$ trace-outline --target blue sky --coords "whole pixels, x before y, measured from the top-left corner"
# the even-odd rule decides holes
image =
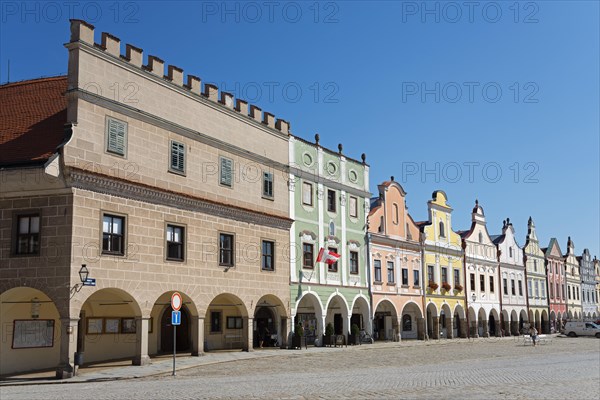
[[[96,41],[104,30],[162,59],[259,105],[263,109],[291,122],[293,133],[310,140],[318,131],[323,145],[335,149],[341,141],[345,154],[355,158],[366,152],[371,169],[371,191],[376,193],[376,184],[394,175],[408,193],[409,211],[416,220],[427,219],[427,201],[435,189],[445,190],[454,209],[453,229],[468,229],[475,197],[484,206],[491,235],[500,233],[503,219],[509,216],[523,245],[528,216],[534,217],[542,246],[555,236],[565,252],[567,236],[573,237],[578,255],[587,246],[593,254],[600,255],[599,31],[600,11],[597,1],[479,2],[471,8],[463,2],[344,2],[210,2],[122,2],[2,2],[1,7],[0,50],[0,81],[5,82],[10,58],[10,81],[67,73],[67,51],[62,45],[69,40],[69,17],[82,18],[96,26]]]

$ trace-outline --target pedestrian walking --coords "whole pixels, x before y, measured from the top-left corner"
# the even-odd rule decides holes
[[[536,328],[532,325],[530,328],[529,333],[531,337],[533,346],[535,347],[536,345],[537,338],[538,332]]]

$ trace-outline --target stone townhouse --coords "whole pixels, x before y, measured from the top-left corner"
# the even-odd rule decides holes
[[[589,249],[584,249],[582,255],[576,258],[579,264],[581,279],[581,291],[582,313],[582,319],[586,321],[595,321],[597,318],[597,305],[596,296],[594,263],[590,254]]]
[[[267,345],[284,345],[289,328],[290,303],[288,153],[289,123],[237,99],[190,74],[184,82],[184,71],[151,55],[144,59],[142,50],[129,44],[122,48],[119,38],[104,32],[96,44],[94,27],[83,21],[71,20],[71,39],[65,46],[68,51],[68,75],[5,85],[0,88],[2,142],[0,146],[2,175],[0,292],[2,308],[1,374],[55,367],[60,378],[72,375],[76,351],[87,362],[130,358],[134,364],[147,364],[150,355],[173,351],[170,299],[175,290],[183,295],[181,325],[177,330],[177,350],[197,355],[209,350],[236,348],[251,350],[258,342],[258,335],[268,331]],[[328,155],[326,160],[367,188],[366,168],[359,162],[344,164],[342,155]],[[356,232],[364,225],[363,192],[354,187],[347,196],[356,196]],[[363,261],[359,274],[348,273],[342,281],[350,287],[367,287]],[[353,252],[352,242],[365,255],[360,233],[344,237],[341,251]],[[95,279],[95,286],[83,286],[80,273]]]
[[[290,199],[289,214],[294,221],[289,233],[289,239],[291,252],[289,269],[290,281],[291,316],[295,326],[301,323],[308,344],[323,345],[322,339],[328,324],[332,325],[335,335],[348,335],[352,324],[371,332],[371,307],[368,288],[366,226],[369,207],[369,167],[366,163],[364,153],[361,161],[343,155],[341,143],[337,152],[324,148],[319,142],[319,136],[315,134],[315,144],[294,136],[290,137],[288,150],[290,159],[289,184]],[[317,261],[320,248],[341,255],[337,263],[331,264]]]
[[[567,317],[566,312],[566,278],[565,273],[564,258],[556,238],[551,238],[548,247],[540,249],[544,252],[547,276],[549,300],[549,309],[551,330],[558,331],[562,326]]]
[[[523,257],[526,267],[528,304],[529,314],[529,321],[534,323],[538,332],[546,334],[550,333],[549,327],[549,319],[547,285],[546,270],[544,254],[540,248],[536,233],[535,223],[530,216],[528,223],[528,229],[525,244],[523,250]]]
[[[508,217],[503,223],[502,234],[497,236],[492,237],[497,247],[498,255],[501,289],[501,323],[503,331],[505,335],[519,335],[523,329],[523,325],[529,318],[527,309],[526,276],[523,253],[523,250],[516,241],[514,228]]]
[[[412,339],[424,339],[425,334],[423,306],[423,284],[421,254],[420,230],[408,212],[406,201],[406,193],[401,185],[392,178],[377,186],[379,195],[371,200],[371,209],[369,215],[369,234],[371,290],[374,314],[374,326],[380,340]],[[454,331],[445,326],[447,337],[453,337]]]
[[[597,256],[594,256],[593,264],[595,273],[596,291],[595,299],[596,303],[596,318],[600,318],[600,260],[595,257]]]
[[[495,335],[497,330],[495,324],[499,321],[500,309],[500,292],[497,251],[487,229],[486,219],[483,208],[476,199],[472,214],[472,221],[471,228],[467,231],[460,231],[464,253],[464,273],[466,284],[465,293],[468,310],[469,330],[469,337],[487,337],[491,334]]]
[[[574,243],[569,236],[568,238],[567,245],[567,252],[564,258],[565,264],[565,271],[567,290],[567,295],[566,299],[567,303],[567,315],[569,320],[581,321],[583,320],[582,315],[581,282],[580,267],[574,251]]]
[[[452,223],[451,214],[453,210],[447,202],[447,196],[444,191],[437,190],[432,193],[432,199],[428,201],[428,221],[417,222],[422,234],[423,258],[423,280],[425,287],[424,299],[426,314],[426,333],[429,338],[439,339],[444,332],[446,336],[451,332],[454,337],[467,337],[467,323],[465,309],[466,304],[464,291],[463,252],[460,235],[452,230]]]

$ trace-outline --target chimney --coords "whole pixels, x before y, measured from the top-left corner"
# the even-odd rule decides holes
[[[178,67],[173,65],[169,65],[168,68],[168,77],[172,82],[173,83],[179,86],[183,86],[183,71],[182,69]]]
[[[70,19],[71,25],[71,34],[70,41],[72,42],[79,41],[86,42],[87,44],[94,45],[94,26],[90,24],[85,21],[77,19]]]
[[[148,64],[146,68],[149,71],[156,75],[162,77],[160,78],[164,77],[164,61],[161,59],[155,56],[149,55],[148,58]]]
[[[126,44],[126,57],[131,64],[137,67],[142,67],[143,63],[143,50],[132,45],[128,44]]]
[[[101,39],[101,45],[104,50],[108,53],[116,57],[120,57],[120,39],[106,32],[102,32]]]

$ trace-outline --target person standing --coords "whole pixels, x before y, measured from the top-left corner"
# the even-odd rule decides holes
[[[532,325],[530,328],[529,334],[530,334],[534,348],[536,345],[536,344],[538,333],[537,329]]]

